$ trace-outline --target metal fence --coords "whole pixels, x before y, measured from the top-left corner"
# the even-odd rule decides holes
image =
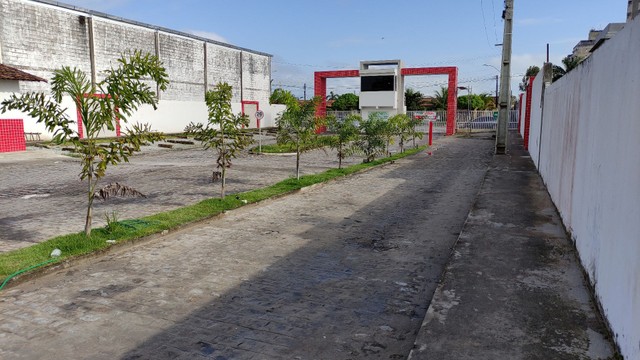
[[[457,130],[495,130],[497,126],[496,116],[493,114],[497,112],[492,110],[474,110],[470,111],[464,110],[458,110],[456,116]],[[418,122],[416,127],[417,131],[428,132],[428,121],[425,119],[426,111],[407,111],[407,115]],[[444,133],[446,129],[447,110],[436,111],[436,120],[434,123],[434,132],[439,133]],[[509,115],[509,130],[516,130],[518,126],[518,110],[510,110]],[[359,111],[328,111],[326,115],[332,115],[340,119],[352,114],[359,114]]]
[[[463,129],[476,130],[495,130],[497,127],[497,111],[493,110],[481,110],[483,111],[473,110],[469,111],[465,110],[458,110],[456,118],[457,128],[459,130]],[[509,110],[509,119],[508,126],[509,130],[516,130],[518,126],[518,110]]]

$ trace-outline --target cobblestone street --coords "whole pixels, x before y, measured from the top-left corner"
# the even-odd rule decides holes
[[[79,160],[68,156],[52,156],[37,160],[0,163],[0,252],[21,248],[52,237],[83,230],[86,210],[86,183],[79,180],[80,165]],[[104,215],[116,211],[121,219],[136,218],[196,203],[207,198],[219,196],[219,183],[211,183],[211,173],[215,165],[214,153],[193,145],[174,145],[174,149],[162,149],[155,146],[145,147],[142,153],[132,157],[129,163],[108,167],[106,176],[98,184],[103,186],[111,182],[118,182],[132,187],[145,194],[146,198],[98,200],[94,203],[94,228],[105,225]],[[269,155],[253,155],[246,151],[234,160],[227,179],[227,193],[240,192],[270,185],[295,175],[295,156]],[[315,150],[301,155],[301,170],[303,174],[317,173],[337,166],[336,154],[332,151]],[[351,157],[344,162],[348,165],[361,162],[361,157]],[[36,149],[34,153],[43,152],[50,156],[55,151]],[[274,143],[273,138],[267,138],[266,143]]]
[[[425,152],[351,177],[312,188],[290,196],[239,209],[217,219],[170,234],[132,248],[119,250],[3,291],[0,315],[0,357],[15,359],[47,358],[53,352],[58,358],[125,359],[204,358],[227,359],[349,359],[367,356],[389,359],[406,358],[412,348],[433,293],[491,159],[493,142],[489,139],[442,138],[432,156]],[[281,170],[285,177],[292,171],[288,168]],[[211,185],[203,181],[201,192]]]

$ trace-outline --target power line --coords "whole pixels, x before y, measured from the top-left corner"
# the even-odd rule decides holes
[[[494,0],[491,0],[492,6],[493,15],[494,27],[494,32],[496,43],[499,43],[497,32],[497,28],[495,7]]]
[[[484,29],[487,42],[487,44],[491,47],[492,47],[491,42],[490,42],[488,33],[486,20],[484,8],[483,0],[480,0],[481,9],[483,21]]]

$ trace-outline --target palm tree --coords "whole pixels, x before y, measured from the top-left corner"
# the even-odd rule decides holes
[[[447,110],[448,102],[448,88],[444,87],[441,87],[440,90],[436,91],[433,99],[433,103],[436,108],[436,110]]]
[[[144,143],[162,139],[163,135],[152,131],[149,125],[134,124],[131,128],[126,130],[126,135],[109,144],[107,148],[98,146],[97,139],[104,130],[114,130],[118,121],[126,123],[129,116],[141,106],[147,104],[157,108],[158,97],[149,85],[148,80],[155,81],[160,90],[166,90],[168,78],[165,68],[156,56],[135,51],[130,57],[122,56],[118,61],[119,67],[107,70],[104,80],[94,85],[85,73],[75,68],[65,67],[55,70],[51,85],[51,96],[38,92],[23,93],[20,97],[14,94],[0,104],[0,112],[16,109],[24,112],[37,119],[37,123],[43,123],[49,131],[53,132],[53,141],[57,143],[71,142],[80,156],[82,167],[80,178],[87,181],[87,195],[88,201],[84,235],[90,237],[93,217],[92,206],[96,196],[104,197],[97,189],[97,183],[105,174],[108,165],[114,165],[127,160]],[[84,134],[79,133],[62,104],[63,96],[74,100],[84,127]],[[121,189],[116,187],[109,190],[116,194]]]

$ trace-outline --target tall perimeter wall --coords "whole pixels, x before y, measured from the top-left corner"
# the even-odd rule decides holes
[[[50,1],[12,0],[0,0],[0,62],[46,79],[51,79],[53,70],[66,66],[76,67],[89,75],[93,73],[98,82],[104,78],[106,69],[117,65],[116,61],[122,53],[137,50],[158,55],[167,70],[170,81],[169,88],[159,94],[160,102],[158,110],[154,112],[151,108],[143,108],[129,120],[152,123],[155,129],[167,132],[181,132],[190,121],[206,121],[207,114],[204,98],[205,91],[212,88],[219,82],[228,82],[233,88],[233,105],[235,113],[242,110],[241,101],[255,101],[266,114],[261,126],[273,126],[273,115],[269,105],[271,70],[271,55],[222,43],[180,32],[139,23]],[[25,132],[39,132],[46,133],[45,128],[23,114],[0,114],[1,118],[24,118]],[[19,91],[49,91],[49,84],[40,82],[19,82]],[[65,104],[76,119],[73,101],[66,99]],[[0,88],[0,99],[9,95]],[[252,116],[255,112],[255,104],[251,106]]]
[[[554,83],[546,86],[541,72],[534,82],[531,109],[531,130],[529,134],[529,151],[577,247],[581,261],[595,290],[596,296],[610,325],[623,356],[627,359],[640,359],[640,62],[640,17],[638,17],[613,38],[605,43],[578,67]]]

